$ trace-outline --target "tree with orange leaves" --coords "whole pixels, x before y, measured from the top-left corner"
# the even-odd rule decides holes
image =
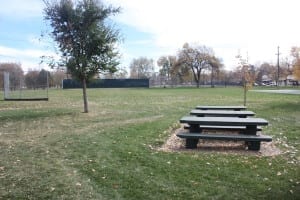
[[[241,57],[240,53],[237,53],[239,54],[235,57],[238,59],[238,70],[240,73],[241,78],[242,80],[244,92],[244,106],[246,106],[247,98],[247,91],[252,88],[253,85],[255,81],[256,75],[254,70],[254,66],[253,65],[249,65],[247,61]]]
[[[300,78],[300,47],[297,47],[295,46],[291,48],[291,55],[293,58],[292,64],[293,66],[293,75],[299,82]]]

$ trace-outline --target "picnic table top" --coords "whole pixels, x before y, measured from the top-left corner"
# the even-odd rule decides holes
[[[264,119],[260,118],[246,118],[226,117],[205,117],[189,116],[185,116],[180,119],[180,123],[194,124],[203,125],[211,125],[230,126],[245,126],[252,125],[256,126],[258,125],[263,126],[268,125],[268,121]]]
[[[207,110],[244,110],[248,108],[245,106],[197,106],[196,109]]]
[[[189,113],[192,115],[211,115],[228,116],[254,116],[255,114],[254,112],[250,111],[241,111],[225,110],[204,110],[194,109]]]

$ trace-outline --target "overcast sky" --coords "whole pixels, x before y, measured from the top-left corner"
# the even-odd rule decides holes
[[[120,30],[124,40],[119,46],[120,51],[122,55],[121,66],[127,67],[132,59],[142,56],[152,58],[156,61],[158,57],[165,55],[175,55],[185,42],[194,43],[208,46],[213,48],[217,56],[223,59],[226,69],[231,69],[235,67],[236,61],[235,57],[239,50],[244,58],[248,57],[250,63],[254,64],[265,61],[276,63],[277,46],[280,46],[281,58],[289,55],[290,46],[300,46],[300,18],[299,14],[300,0],[294,0],[168,0],[105,0],[104,3],[122,7],[122,13],[113,18],[116,26]],[[43,20],[43,0],[0,0],[0,62],[20,62],[25,69],[32,68],[42,68],[40,56],[47,55],[54,55],[53,44],[44,39],[40,40],[40,35],[51,30]]]

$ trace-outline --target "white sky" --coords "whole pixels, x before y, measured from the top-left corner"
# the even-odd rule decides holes
[[[175,55],[185,42],[196,43],[212,47],[218,57],[222,58],[227,69],[234,67],[236,62],[235,57],[239,49],[245,58],[248,51],[249,63],[254,64],[259,61],[276,62],[276,56],[277,46],[280,46],[281,58],[289,55],[290,46],[300,46],[300,17],[299,12],[300,0],[105,0],[105,2],[122,8],[122,13],[114,17],[120,30],[130,30],[130,35],[125,35],[124,42],[120,46],[120,50],[123,56],[122,61],[123,66],[128,65],[132,58],[136,58],[140,56],[146,56],[155,60],[161,55]],[[38,41],[39,35],[46,29],[43,20],[43,0],[0,0],[0,62],[7,61],[16,61],[28,68],[35,68],[38,64],[42,55],[53,54],[51,48]]]
[[[245,58],[248,51],[249,62],[266,61],[272,61],[276,60],[275,54],[277,50],[277,45],[281,47],[282,56],[288,55],[291,46],[300,45],[300,17],[299,13],[300,1],[298,0],[192,0],[109,0],[114,5],[120,5],[123,9],[122,14],[117,17],[118,21],[133,27],[143,32],[151,33],[152,37],[152,41],[157,47],[158,51],[175,54],[180,47],[186,42],[197,43],[212,47],[215,51],[217,56],[223,58],[225,64],[228,68],[235,63],[235,57],[239,49]]]

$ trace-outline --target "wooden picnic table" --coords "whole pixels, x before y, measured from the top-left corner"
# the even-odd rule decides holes
[[[250,111],[242,111],[224,110],[203,110],[195,109],[190,112],[191,115],[195,115],[199,117],[207,117],[211,116],[216,117],[239,117],[244,118],[250,116],[254,116],[255,114],[254,112]]]
[[[180,123],[185,123],[189,125],[189,133],[180,133],[176,136],[186,139],[186,148],[196,148],[198,143],[199,139],[208,139],[231,140],[241,140],[246,141],[247,146],[251,150],[260,150],[260,141],[272,141],[272,137],[261,135],[257,135],[258,126],[264,126],[268,125],[268,121],[264,119],[260,118],[248,118],[226,117],[205,117],[189,116],[185,116],[180,119]],[[235,135],[237,134],[221,134],[223,135],[217,134],[203,134],[201,126],[218,126],[222,127],[223,126],[246,126],[245,131],[241,134]]]
[[[197,106],[196,109],[203,110],[234,110],[236,111],[245,110],[248,108],[245,106]]]
[[[256,135],[257,127],[258,126],[264,126],[268,125],[268,121],[264,119],[260,118],[246,118],[226,117],[203,117],[189,116],[185,116],[180,119],[180,123],[185,123],[189,124],[190,128],[190,132],[195,130],[197,131],[201,131],[200,126],[203,125],[224,126],[245,126],[246,128],[245,134],[254,135]]]

